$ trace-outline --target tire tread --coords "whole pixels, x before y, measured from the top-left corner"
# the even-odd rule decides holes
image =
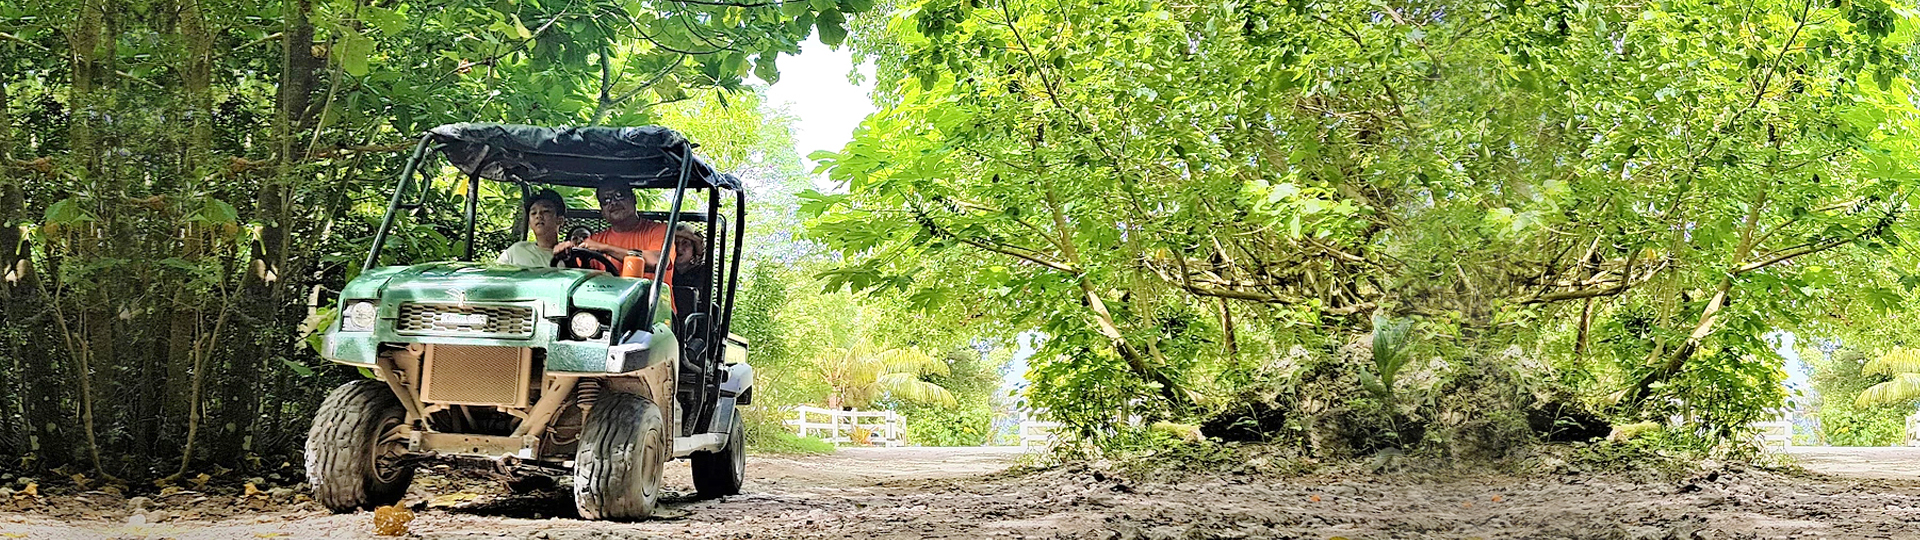
[[[374,479],[368,465],[377,434],[373,432],[386,418],[397,414],[404,419],[404,409],[387,385],[380,381],[358,380],[341,386],[332,391],[321,405],[309,432],[305,453],[306,469],[315,500],[336,513],[393,504],[403,496],[412,476],[412,470],[403,471],[394,485],[382,485]]]
[[[645,482],[648,468],[643,462],[645,442],[638,439],[650,412],[655,426],[664,434],[663,424],[657,407],[636,395],[615,392],[604,394],[597,400],[581,435],[581,446],[576,455],[574,488],[576,506],[583,519],[633,520],[650,517],[657,502],[633,497],[624,497],[621,489],[633,482]],[[652,469],[657,472],[663,467],[656,463]]]

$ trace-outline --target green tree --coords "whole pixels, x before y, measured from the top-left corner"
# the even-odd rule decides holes
[[[1904,347],[1898,347],[1869,361],[1860,369],[1863,375],[1885,375],[1890,379],[1873,385],[1860,391],[1854,402],[1856,406],[1863,407],[1878,405],[1910,404],[1920,397],[1920,351]]]
[[[1324,352],[1365,331],[1370,315],[1419,316],[1447,330],[1447,354],[1489,358],[1514,345],[1580,371],[1584,395],[1640,417],[1665,417],[1674,402],[1720,409],[1695,417],[1729,435],[1783,400],[1776,354],[1760,338],[1769,329],[1808,325],[1798,312],[1833,290],[1852,305],[1900,305],[1912,291],[1889,272],[1836,277],[1835,262],[1907,251],[1901,234],[1914,191],[1915,113],[1906,102],[1915,14],[1880,3],[1838,5],[1786,0],[1731,5],[1701,1],[1591,5],[1463,2],[1179,3],[1155,0],[1031,2],[904,1],[860,46],[878,59],[878,106],[845,149],[816,156],[847,192],[810,195],[811,235],[847,256],[829,283],[898,294],[1049,335],[1033,370],[1033,402],[1093,434],[1125,413],[1192,414],[1223,394],[1208,375],[1252,370],[1253,358],[1281,358],[1293,346]]]
[[[829,409],[868,407],[883,397],[912,402],[950,406],[957,405],[954,396],[945,388],[921,378],[926,375],[946,375],[951,373],[945,363],[914,349],[878,349],[865,343],[851,347],[826,349],[812,360],[821,377],[831,387],[825,401]]]
[[[747,77],[776,82],[778,59],[814,34],[833,45],[844,39],[847,16],[866,10],[867,2],[758,3],[690,1],[481,2],[466,0],[407,3],[324,0],[209,2],[198,0],[0,0],[0,264],[0,356],[12,364],[0,383],[0,448],[35,469],[79,463],[75,469],[145,481],[196,467],[271,468],[297,454],[315,403],[351,372],[328,369],[297,341],[298,329],[356,270],[406,151],[422,129],[454,121],[503,121],[568,125],[668,123],[698,134],[717,164],[776,185],[799,174],[787,144],[789,119],[764,107]],[[453,241],[458,206],[478,197],[486,225],[511,222],[517,195],[492,184],[475,194],[442,184],[390,244],[395,258],[445,258],[464,249]],[[489,231],[483,242],[505,243],[504,235]]]

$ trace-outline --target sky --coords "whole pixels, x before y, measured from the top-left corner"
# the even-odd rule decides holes
[[[839,150],[850,140],[851,134],[863,118],[875,110],[869,96],[872,89],[873,69],[871,63],[859,66],[863,83],[859,85],[851,83],[848,76],[854,67],[854,59],[850,49],[844,47],[836,51],[814,39],[803,43],[801,55],[783,57],[779,60],[780,80],[768,88],[769,101],[776,106],[785,105],[798,120],[795,126],[796,151],[803,157],[817,150]],[[824,190],[828,188],[824,179],[815,179],[816,187]],[[813,164],[809,159],[807,166],[810,170]]]

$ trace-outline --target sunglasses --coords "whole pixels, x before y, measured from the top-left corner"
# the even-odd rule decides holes
[[[597,196],[597,200],[603,205],[624,201],[633,201],[635,197],[632,193],[620,192],[612,192],[606,194]]]

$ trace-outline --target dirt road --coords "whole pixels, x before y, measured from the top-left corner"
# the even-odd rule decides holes
[[[673,498],[664,518],[632,525],[574,520],[566,490],[526,496],[483,490],[433,474],[422,478],[412,499],[421,505],[409,536],[426,539],[1065,538],[1080,539],[1289,538],[1414,539],[1519,538],[1639,539],[1790,538],[1920,538],[1920,483],[1911,479],[1796,477],[1731,467],[1676,482],[1548,472],[1529,476],[1327,473],[1304,477],[1216,474],[1129,481],[1100,470],[1077,466],[1036,472],[1005,472],[1020,457],[1016,449],[909,448],[844,450],[832,456],[797,458],[754,457],[746,494],[713,501]],[[48,507],[25,513],[0,513],[0,538],[373,539],[371,514],[332,515],[285,492],[244,497],[176,496],[130,504],[92,493],[81,516]],[[677,464],[667,483],[682,492],[691,492],[684,464]]]
[[[1797,459],[1798,464],[1812,471],[1849,478],[1903,480],[1920,480],[1920,448],[1908,447],[1794,447],[1788,451]]]

